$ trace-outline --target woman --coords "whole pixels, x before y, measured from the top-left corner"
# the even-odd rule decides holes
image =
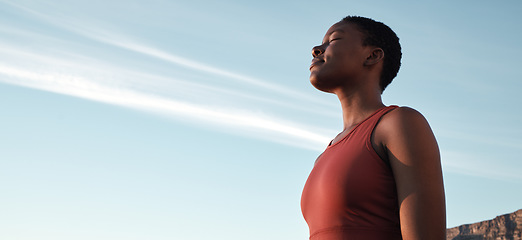
[[[343,116],[344,130],[333,140],[316,162],[304,187],[301,202],[302,212],[309,226],[311,240],[368,240],[399,239],[410,240],[445,239],[446,220],[445,213],[445,200],[439,151],[436,140],[426,120],[419,112],[407,107],[385,106],[381,99],[381,94],[396,75],[400,67],[401,51],[398,37],[388,26],[368,18],[350,16],[333,25],[327,32],[322,44],[313,48],[310,80],[313,86],[322,91],[336,94],[341,103]]]

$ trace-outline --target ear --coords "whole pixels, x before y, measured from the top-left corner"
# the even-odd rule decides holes
[[[375,65],[376,64],[383,60],[384,56],[384,51],[380,48],[375,48],[374,47],[367,58],[364,63],[365,66]]]

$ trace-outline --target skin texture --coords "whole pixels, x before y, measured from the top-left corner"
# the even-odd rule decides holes
[[[404,240],[441,240],[446,239],[446,229],[445,200],[439,151],[436,140],[426,119],[416,110],[406,107],[400,107],[383,116],[373,132],[372,139],[373,148],[382,159],[389,161],[396,180],[400,212],[401,230]],[[379,80],[385,55],[382,49],[371,46],[363,46],[363,35],[354,24],[346,23],[336,23],[327,31],[322,44],[313,48],[312,53],[314,58],[310,70],[310,80],[313,86],[322,91],[336,94],[340,101],[342,108],[344,129],[332,142],[340,141],[354,127],[375,111],[384,106],[381,99],[381,89],[379,85]]]

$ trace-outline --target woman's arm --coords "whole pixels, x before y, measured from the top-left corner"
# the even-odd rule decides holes
[[[441,166],[439,149],[436,140],[426,119],[419,112],[410,108],[402,107],[392,111],[384,116],[378,126],[379,134],[382,140],[382,144],[390,162],[396,181],[400,212],[401,229],[404,240],[446,240],[446,226],[445,199]]]

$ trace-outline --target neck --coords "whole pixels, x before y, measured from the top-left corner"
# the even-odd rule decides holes
[[[343,131],[353,128],[356,125],[361,122],[377,110],[385,106],[382,102],[381,96],[381,92],[376,90],[375,88],[370,88],[372,89],[364,90],[358,89],[357,91],[341,90],[335,93],[338,97],[341,103],[343,116]]]

